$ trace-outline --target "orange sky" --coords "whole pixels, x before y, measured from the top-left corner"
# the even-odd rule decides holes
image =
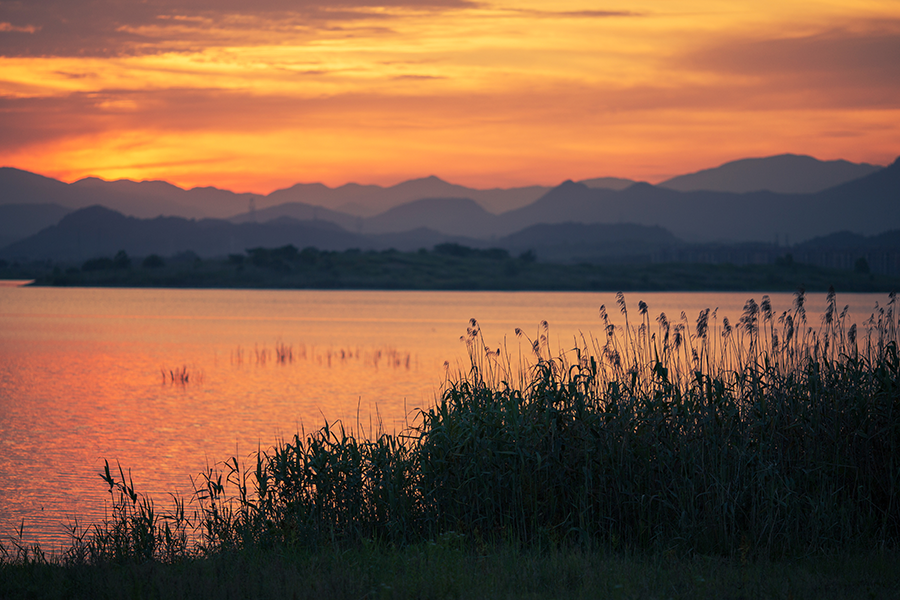
[[[71,181],[91,174],[108,179],[164,179],[184,187],[204,185],[264,193],[299,182],[390,184],[431,174],[472,187],[556,184],[565,179],[614,176],[655,181],[740,158],[788,152],[888,165],[900,151],[900,1],[645,1],[641,2],[406,0],[377,4],[364,0],[149,0],[142,2],[115,0],[0,0],[0,163]]]

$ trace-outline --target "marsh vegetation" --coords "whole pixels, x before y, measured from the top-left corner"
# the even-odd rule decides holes
[[[381,547],[390,556],[452,550],[462,556],[496,556],[512,551],[528,557],[565,555],[568,562],[581,555],[679,557],[676,561],[721,560],[730,565],[878,551],[881,560],[896,565],[900,526],[900,317],[894,293],[862,324],[851,323],[831,289],[821,323],[808,323],[802,289],[789,309],[779,313],[767,297],[748,300],[736,323],[706,308],[697,315],[653,315],[645,302],[629,313],[621,293],[615,306],[600,307],[600,334],[575,340],[570,351],[551,353],[549,325],[542,323],[533,336],[520,330],[517,348],[488,348],[477,321],[472,320],[464,337],[470,358],[467,368],[450,375],[439,398],[399,432],[362,429],[338,422],[276,442],[272,447],[212,465],[194,479],[195,493],[188,499],[172,496],[164,505],[138,492],[126,468],[107,466],[101,475],[110,493],[110,517],[86,528],[73,524],[70,549],[51,560],[39,549],[8,538],[0,551],[4,571],[50,562],[57,565],[185,564],[231,556],[302,556],[304,561],[366,555]],[[613,325],[612,311],[620,312],[624,325]]]

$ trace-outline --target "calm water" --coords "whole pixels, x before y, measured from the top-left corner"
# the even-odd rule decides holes
[[[209,465],[236,455],[241,458],[282,438],[340,419],[349,428],[396,430],[439,395],[448,362],[452,369],[466,363],[465,346],[460,341],[470,318],[478,319],[487,343],[495,348],[505,343],[517,352],[516,326],[534,336],[541,320],[548,320],[553,348],[571,349],[575,335],[599,330],[598,307],[605,303],[612,318],[620,319],[612,293],[528,293],[68,289],[0,287],[0,536],[8,536],[24,521],[24,537],[56,550],[65,542],[64,526],[73,520],[88,523],[104,516],[107,494],[98,475],[105,459],[131,469],[137,487],[165,505],[168,491],[189,494],[190,479]],[[630,293],[625,299],[636,318],[638,300],[647,301],[654,316],[663,311],[673,320],[684,310],[692,322],[703,307],[719,308],[718,316],[738,320],[745,300],[762,294],[734,293]],[[846,295],[837,299],[859,323],[886,295]],[[810,323],[816,325],[826,298],[823,294],[807,296]],[[791,294],[771,294],[777,312],[791,308]]]

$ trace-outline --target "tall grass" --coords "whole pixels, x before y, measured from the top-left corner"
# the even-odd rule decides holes
[[[797,292],[792,308],[777,315],[768,298],[748,300],[737,323],[706,309],[695,318],[652,317],[645,303],[631,316],[621,293],[616,300],[624,325],[614,325],[605,307],[600,307],[600,336],[578,339],[569,352],[551,354],[549,326],[543,322],[534,341],[520,331],[520,352],[488,348],[475,319],[466,334],[469,367],[448,380],[439,399],[400,433],[357,434],[336,423],[257,451],[246,466],[236,457],[213,466],[197,478],[188,511],[176,497],[173,511],[161,512],[137,492],[122,471],[102,474],[113,497],[113,518],[74,538],[70,557],[94,561],[138,557],[164,560],[241,548],[331,548],[373,540],[398,545],[455,536],[477,546],[499,542],[538,547],[577,544],[721,554],[744,557],[811,553],[846,547],[896,546],[900,538],[900,316],[894,295],[860,327],[848,323],[847,309],[839,310],[832,289],[821,324],[808,324],[803,291]]]
[[[856,543],[895,543],[900,533],[900,462],[900,367],[895,296],[867,322],[864,338],[846,324],[846,310],[838,313],[833,290],[820,328],[807,326],[803,292],[797,294],[793,310],[776,317],[767,298],[748,301],[736,325],[703,310],[693,324],[684,314],[673,324],[662,314],[653,324],[645,304],[639,303],[638,324],[631,324],[622,295],[617,299],[626,327],[613,326],[602,306],[603,336],[578,344],[569,355],[550,357],[545,333],[531,343],[535,362],[524,385],[509,385],[512,373],[501,352],[488,350],[474,321],[469,333],[471,372],[448,387],[437,407],[425,413],[419,439],[422,470],[442,525],[476,535],[527,540],[592,539],[630,546],[679,547],[700,551],[785,553],[814,551]]]

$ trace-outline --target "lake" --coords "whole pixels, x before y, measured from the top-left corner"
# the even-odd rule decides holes
[[[623,323],[613,293],[199,290],[0,287],[0,536],[10,536],[24,522],[23,537],[55,552],[66,544],[65,528],[70,522],[91,523],[103,517],[109,499],[99,475],[105,460],[131,470],[138,491],[149,493],[158,504],[168,505],[168,492],[190,495],[192,479],[208,465],[236,456],[242,459],[281,438],[339,420],[352,431],[399,430],[438,397],[447,375],[467,366],[466,346],[460,341],[471,318],[477,319],[489,347],[519,352],[518,326],[533,339],[542,320],[548,320],[551,346],[563,351],[573,348],[575,338],[601,332],[597,309],[604,303],[613,322]],[[674,322],[684,310],[692,324],[701,309],[718,307],[719,323],[724,315],[736,323],[748,298],[762,299],[760,293],[631,293],[625,295],[633,322],[638,321],[638,300],[646,301],[654,318],[662,311]],[[851,319],[860,324],[887,295],[850,294],[837,297],[839,306],[849,305]],[[806,296],[810,325],[817,326],[826,301],[824,293]],[[792,308],[792,294],[769,294],[777,313]]]

